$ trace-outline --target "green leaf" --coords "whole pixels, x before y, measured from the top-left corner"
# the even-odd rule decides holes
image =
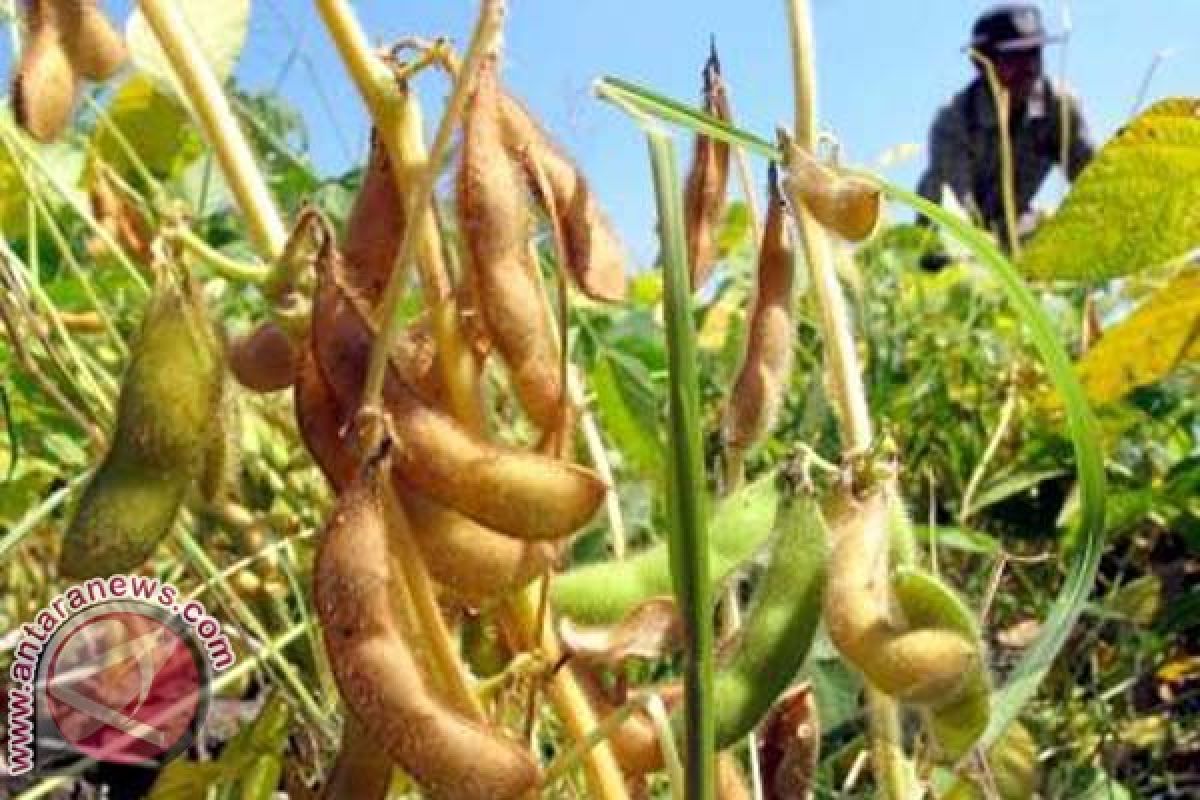
[[[916,525],[913,529],[917,539],[931,547],[935,541],[939,548],[944,547],[966,553],[991,556],[998,555],[1001,549],[998,541],[988,534],[962,527],[938,526],[931,528],[926,525]]]
[[[1166,376],[1182,364],[1200,359],[1200,269],[1189,268],[1179,274],[1126,319],[1107,331],[1078,364],[1080,378],[1091,400],[1098,404],[1116,401],[1135,388],[1155,382]]]
[[[661,428],[654,393],[645,369],[639,362],[612,351],[606,351],[601,354],[591,375],[591,383],[596,399],[596,407],[603,423],[605,432],[611,437],[629,465],[639,474],[657,481],[661,478],[664,465],[664,447],[658,432]]]
[[[1077,180],[1057,214],[1041,226],[1025,250],[1019,266],[1026,274],[1041,279],[1103,280],[1164,263],[1200,245],[1200,99],[1174,98],[1158,102],[1117,134],[1101,151]]]
[[[105,118],[100,120],[92,137],[89,156],[101,159],[123,176],[135,174],[126,145],[130,146],[145,167],[155,176],[160,178],[176,175],[203,152],[203,145],[188,117],[186,110],[171,96],[160,91],[150,79],[143,75],[134,75],[117,89],[106,110]]]
[[[250,0],[174,0],[173,4],[188,24],[201,51],[206,57],[218,80],[222,82],[231,75],[245,41],[250,19]],[[173,93],[178,97],[185,98],[168,60],[139,8],[132,13],[126,25],[126,40],[133,64],[165,91]]]

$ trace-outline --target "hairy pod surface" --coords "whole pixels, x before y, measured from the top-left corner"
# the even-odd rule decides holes
[[[527,585],[553,564],[560,550],[553,543],[522,541],[493,531],[413,491],[398,493],[409,519],[416,542],[434,579],[467,605],[477,609],[490,600],[505,596]]]
[[[545,456],[504,448],[473,436],[448,416],[423,403],[403,376],[390,370],[383,397],[397,443],[392,458],[399,479],[441,505],[454,510],[495,531],[525,540],[561,539],[583,526],[596,512],[605,494],[605,485],[592,471]],[[328,279],[328,270],[321,275],[314,311],[313,346],[318,364],[339,405],[346,409],[359,408],[371,337],[362,318],[340,290]]]
[[[170,530],[191,484],[203,475],[224,390],[224,368],[221,345],[205,313],[197,288],[189,284],[183,291],[171,285],[161,286],[150,301],[121,386],[112,446],[86,488],[64,538],[60,569],[66,576],[79,577],[130,570],[139,565]]]
[[[67,127],[74,107],[77,85],[75,73],[57,30],[45,22],[43,8],[47,0],[36,0],[27,7],[28,37],[16,69],[11,92],[14,117],[20,127],[36,140],[46,143],[55,140]]]
[[[746,350],[724,418],[724,439],[732,448],[745,451],[763,438],[772,426],[790,377],[793,355],[794,325],[792,315],[792,293],[795,264],[795,255],[787,233],[783,201],[772,166],[769,182],[769,204],[758,261],[757,288],[749,325]]]
[[[684,208],[686,241],[693,291],[697,290],[706,283],[717,260],[717,230],[725,203],[731,155],[728,144],[699,133],[695,139],[691,165],[684,188]],[[704,110],[709,114],[726,122],[731,122],[731,114],[721,82],[720,64],[714,47],[702,71],[703,80]]]
[[[296,347],[287,334],[276,322],[268,320],[234,339],[229,348],[228,354],[231,371],[239,384],[257,393],[268,393],[281,390],[293,385],[296,379],[297,361]]]
[[[976,653],[973,666],[965,676],[960,691],[931,703],[927,707],[929,727],[938,744],[941,758],[952,763],[962,758],[982,735],[989,721],[991,690],[982,635],[974,614],[958,595],[933,574],[914,567],[899,567],[892,575],[892,589],[909,626],[945,629],[958,634],[974,645]]]
[[[876,490],[861,504],[848,498],[836,523],[823,613],[831,639],[846,659],[857,667],[873,685],[885,693],[918,705],[944,701],[962,690],[965,677],[977,666],[980,655],[969,639],[955,632],[941,628],[909,628],[890,619],[886,563],[888,552],[888,511],[885,491]]]
[[[822,226],[848,241],[857,242],[867,239],[874,231],[881,215],[882,195],[880,188],[860,178],[841,175],[817,161],[812,155],[800,148],[793,147],[790,152],[788,182],[805,207]]]
[[[127,52],[123,39],[98,6],[97,0],[47,0],[56,24],[71,62],[78,75],[91,81],[105,81],[117,72],[126,60]]]
[[[321,789],[319,800],[383,800],[388,796],[393,768],[391,758],[353,713],[347,713],[343,727],[341,744],[330,774]]]
[[[787,688],[807,657],[821,616],[828,555],[828,531],[815,497],[806,495],[786,498],[779,511],[768,565],[756,590],[755,602],[745,620],[737,646],[714,676],[714,693],[716,713],[716,739],[718,748],[729,747],[747,735],[766,715],[773,703]]]
[[[157,291],[148,307],[121,386],[112,451],[114,456],[147,467],[197,475],[223,393],[225,370],[223,348],[204,309],[198,288],[190,285],[181,290],[168,286]]]
[[[321,622],[334,676],[348,707],[392,759],[424,788],[430,797],[463,800],[505,800],[519,797],[537,785],[540,770],[527,752],[501,734],[474,723],[444,705],[431,691],[392,613],[391,598],[394,578],[388,548],[388,526],[379,487],[357,482],[342,493],[319,542],[314,569],[314,603]],[[394,516],[390,524],[405,524],[401,516]]]
[[[405,208],[397,189],[390,160],[385,146],[378,133],[373,130],[369,157],[359,191],[346,223],[346,231],[343,243],[343,255],[352,280],[372,307],[377,304],[389,279],[398,254],[405,223],[403,216]]]
[[[227,386],[219,404],[204,455],[204,461],[198,483],[201,496],[210,503],[215,502],[225,496],[230,486],[237,483],[241,455],[240,440],[240,415],[236,396]]]
[[[313,459],[333,488],[338,491],[350,485],[358,470],[351,443],[345,438],[348,432],[344,425],[346,415],[320,370],[311,351],[306,349],[301,355],[297,370],[297,378],[294,390],[294,404],[298,428],[302,440]]]
[[[514,387],[526,413],[543,432],[556,430],[560,425],[566,397],[559,362],[558,343],[529,246],[532,225],[515,164],[504,149],[500,121],[501,97],[495,60],[490,60],[481,69],[477,86],[464,114],[461,164],[458,180],[458,205],[463,233],[483,304],[482,309],[491,338],[507,366]]]
[[[581,171],[516,99],[504,92],[500,101],[500,118],[504,147],[520,165],[531,190],[549,217],[564,245],[567,269],[577,286],[590,298],[603,302],[618,302],[626,298],[625,249]]]
[[[58,571],[65,577],[80,579],[126,572],[142,563],[171,530],[188,491],[191,478],[157,469],[140,468],[123,460],[109,458],[101,466],[85,488],[63,540]]]
[[[614,624],[622,620],[635,608],[653,597],[673,594],[666,542],[661,542],[621,561],[604,561],[575,568],[559,575],[551,584],[551,601],[556,611],[576,622],[588,624]],[[780,496],[773,473],[748,485],[717,503],[710,526],[710,574],[715,585],[721,582],[763,546],[772,532]]]

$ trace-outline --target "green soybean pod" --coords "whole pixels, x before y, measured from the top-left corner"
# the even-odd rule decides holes
[[[957,593],[944,584],[939,578],[921,569],[910,567],[900,567],[893,572],[892,590],[910,626],[947,629],[961,635],[975,645],[978,655],[958,691],[942,702],[931,703],[927,708],[928,723],[945,761],[955,762],[966,754],[983,733],[989,720],[991,690],[981,633],[974,614]]]
[[[172,528],[185,499],[190,482],[187,478],[156,470],[149,470],[110,459],[101,465],[84,490],[63,540],[58,570],[65,577],[81,579],[124,572],[145,560]]]
[[[714,696],[716,700],[716,737],[718,748],[729,747],[747,735],[763,718],[774,702],[787,688],[807,657],[820,619],[828,556],[828,531],[819,506],[814,497],[806,493],[785,499],[779,511],[768,565],[757,588],[755,602],[746,618],[737,648],[714,677]]]
[[[996,796],[1001,800],[1032,800],[1038,780],[1038,762],[1037,743],[1026,727],[1019,722],[1014,722],[987,752],[987,762],[996,791]],[[939,800],[984,800],[986,794],[975,782],[965,777],[956,780],[944,794],[939,795]]]
[[[622,561],[611,561],[588,565],[568,571],[555,578],[551,586],[551,600],[555,610],[577,622],[591,624],[614,624],[627,616],[630,611],[650,598],[673,593],[667,547],[664,540]],[[710,571],[714,584],[720,583],[763,546],[772,531],[780,496],[774,472],[738,490],[718,503],[710,524]]]

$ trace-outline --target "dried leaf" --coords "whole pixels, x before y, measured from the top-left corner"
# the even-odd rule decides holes
[[[682,622],[673,599],[669,597],[654,597],[637,606],[624,620],[613,626],[579,626],[564,617],[560,623],[560,634],[564,648],[577,657],[592,663],[615,666],[630,658],[659,659],[681,646],[683,635]]]
[[[761,729],[759,744],[759,760],[765,800],[807,800],[813,796],[813,788],[819,759],[820,727],[815,695],[810,684],[805,683],[791,688],[779,698]]]

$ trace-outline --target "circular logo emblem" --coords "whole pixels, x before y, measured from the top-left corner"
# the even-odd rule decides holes
[[[49,642],[39,670],[39,739],[43,748],[50,741],[60,760],[74,753],[98,761],[138,764],[162,763],[188,747],[206,713],[208,700],[209,665],[189,629],[161,608],[134,600],[100,604],[69,620]]]

